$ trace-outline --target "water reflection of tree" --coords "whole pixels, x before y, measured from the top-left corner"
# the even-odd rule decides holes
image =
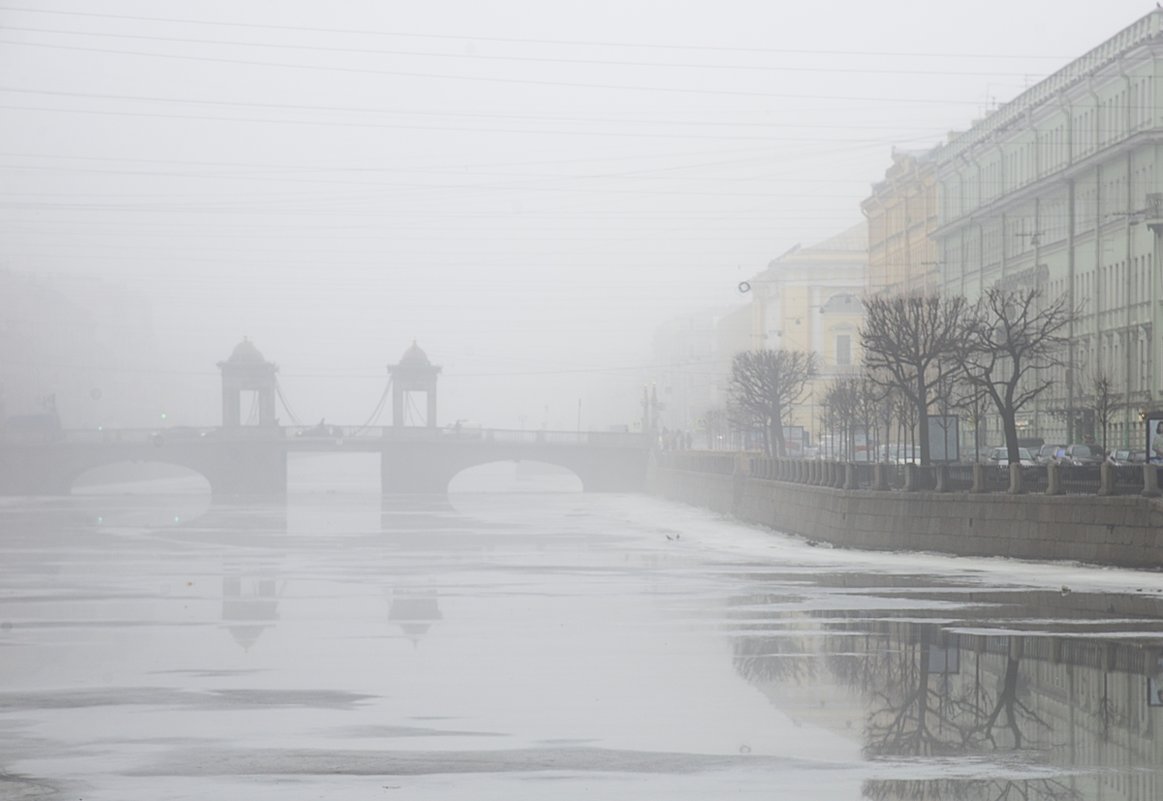
[[[765,635],[762,629],[756,629],[753,634],[749,631],[733,638],[734,666],[739,674],[751,681],[774,681],[801,684],[812,682],[817,678],[818,668],[815,654],[809,651],[802,637],[787,634]]]
[[[980,656],[975,657],[973,677],[955,692],[951,688],[948,661],[951,655],[961,656],[957,644],[938,641],[930,626],[921,626],[896,653],[895,669],[885,671],[881,685],[873,689],[874,704],[869,714],[865,750],[869,755],[884,756],[944,755],[1024,748],[1029,738],[1028,729],[1050,731],[1050,724],[1035,712],[1018,694],[1022,652],[1022,638],[1009,639],[1004,673],[998,689],[992,692],[983,681]],[[941,656],[939,671],[932,671],[935,656]]]
[[[999,746],[998,739],[999,721],[1004,717],[1004,722],[1000,723],[1001,729],[1009,734],[1012,742],[1004,744],[1018,750],[1025,746],[1024,726],[1040,727],[1050,731],[1050,724],[1029,707],[1019,696],[1018,689],[1019,668],[1024,644],[1023,638],[1012,638],[1001,688],[991,705],[988,696],[984,698],[985,704],[981,706],[971,705],[965,709],[972,714],[986,712],[984,718],[964,730],[964,741],[970,748],[996,750]],[[976,683],[980,686],[980,677]]]

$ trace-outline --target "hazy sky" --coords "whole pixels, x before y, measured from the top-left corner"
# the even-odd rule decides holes
[[[1152,10],[1148,2],[781,3],[735,0],[691,2],[386,2],[65,0],[0,2],[0,267],[42,273],[97,275],[123,282],[153,301],[158,348],[198,380],[213,384],[214,366],[246,334],[280,367],[284,385],[302,415],[356,422],[375,405],[386,372],[414,337],[443,367],[441,417],[478,417],[486,424],[573,427],[579,397],[595,425],[621,420],[623,399],[604,396],[600,379],[631,375],[648,360],[652,328],[677,313],[740,302],[735,285],[796,242],[812,243],[861,221],[858,204],[889,163],[891,147],[926,148]]]

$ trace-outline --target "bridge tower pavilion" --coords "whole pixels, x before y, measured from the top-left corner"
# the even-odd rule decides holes
[[[241,411],[243,392],[255,392],[258,407],[257,424],[261,426],[276,426],[277,365],[264,359],[261,353],[249,339],[245,338],[236,346],[228,359],[217,363],[222,375],[222,426],[227,427],[238,427],[244,424]]]
[[[389,365],[388,370],[392,380],[392,402],[393,412],[392,423],[394,427],[405,427],[409,396],[413,393],[424,393],[426,397],[426,415],[424,425],[433,429],[436,425],[437,395],[436,391],[437,377],[441,370],[440,366],[433,365],[423,350],[414,341],[396,365]]]

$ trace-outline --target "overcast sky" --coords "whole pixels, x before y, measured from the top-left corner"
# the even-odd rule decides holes
[[[1147,2],[784,3],[753,0],[480,2],[67,0],[0,2],[0,267],[44,274],[96,275],[119,281],[152,300],[159,350],[206,378],[244,334],[277,363],[301,414],[355,422],[375,405],[385,372],[414,338],[444,368],[442,416],[482,418],[486,424],[573,427],[579,398],[597,426],[619,419],[619,400],[603,396],[601,378],[632,375],[648,358],[653,327],[678,313],[741,302],[734,286],[795,243],[810,244],[861,221],[858,204],[889,164],[891,148],[927,148],[1153,9]]]

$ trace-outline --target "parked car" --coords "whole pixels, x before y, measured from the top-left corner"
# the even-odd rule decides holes
[[[1141,450],[1121,449],[1114,449],[1106,456],[1106,461],[1116,466],[1140,465],[1146,463],[1146,451]]]
[[[1103,460],[1102,450],[1097,446],[1077,443],[1067,446],[1062,457],[1058,460],[1060,464],[1076,466],[1095,465],[1100,464]]]
[[[995,464],[1000,468],[1005,469],[1010,465],[1007,447],[1002,446],[993,448],[988,457],[989,462]],[[1032,467],[1037,466],[1033,455],[1028,448],[1018,448],[1019,462],[1020,466],[1025,467]]]
[[[1060,444],[1043,444],[1034,455],[1035,462],[1041,465],[1060,460],[1064,453],[1067,446]]]
[[[897,443],[886,444],[880,447],[880,461],[896,464],[920,464],[920,449],[916,447]]]

